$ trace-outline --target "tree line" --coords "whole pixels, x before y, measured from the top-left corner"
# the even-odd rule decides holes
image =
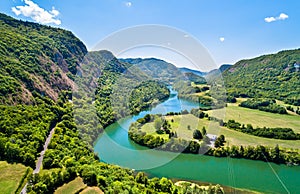
[[[267,112],[283,114],[287,114],[287,112],[285,108],[279,105],[277,105],[275,100],[259,99],[248,99],[240,104],[239,106],[252,109],[256,109]]]
[[[300,135],[299,133],[295,133],[291,128],[279,128],[281,127],[273,128],[269,128],[265,127],[261,128],[262,127],[252,128],[254,127],[250,124],[247,124],[246,126],[239,123],[234,120],[227,120],[229,121],[223,125],[227,127],[230,129],[236,130],[241,132],[256,136],[268,138],[278,139],[289,140],[298,140],[300,139]]]

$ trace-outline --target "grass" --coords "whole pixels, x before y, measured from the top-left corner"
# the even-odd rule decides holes
[[[166,120],[168,120],[171,125],[171,127],[172,131],[176,132],[178,136],[178,137],[183,138],[188,140],[192,139],[193,135],[193,131],[196,129],[201,129],[205,126],[206,128],[211,122],[206,119],[199,119],[194,116],[190,114],[186,114],[188,115],[183,115],[165,116]],[[154,126],[154,122],[144,124],[141,130],[149,134],[157,136],[163,137],[168,140],[168,135],[166,134],[161,135],[157,134],[155,129]],[[188,126],[190,126],[190,130],[189,131]],[[173,119],[174,122],[170,121]]]
[[[238,122],[242,124],[250,124],[254,127],[277,127],[290,128],[294,130],[295,132],[300,133],[300,116],[298,115],[287,115],[277,114],[251,109],[240,107],[236,104],[233,104],[229,103],[227,107],[224,109],[222,109],[207,111],[208,114],[218,118],[222,118],[223,120],[228,121],[229,119],[233,119]]]
[[[104,194],[103,190],[102,192],[100,188],[96,187],[88,187],[81,192],[79,193],[82,194]]]
[[[72,194],[77,193],[81,190],[85,188],[86,186],[83,181],[82,178],[78,177],[76,178],[72,181],[68,182],[70,183],[65,184],[57,189],[54,193],[57,194]]]
[[[163,139],[168,139],[169,136],[166,134],[161,134],[161,135],[156,133],[156,130],[154,126],[154,122],[149,122],[151,123],[146,123],[144,126],[143,124],[142,131],[144,131],[148,134],[150,134],[154,136],[159,136],[165,138]]]
[[[27,167],[21,164],[8,164],[8,163],[4,161],[0,161],[0,182],[1,194],[8,194],[15,193],[18,188],[23,176],[26,174]]]
[[[169,121],[171,125],[171,129],[177,132],[178,137],[190,140],[192,136],[194,129],[201,129],[205,126],[207,133],[216,135],[218,136],[222,134],[224,135],[226,139],[227,145],[240,145],[247,146],[249,145],[254,146],[259,145],[263,145],[271,147],[275,147],[277,144],[281,147],[288,148],[300,148],[300,140],[282,140],[259,137],[247,134],[219,126],[219,123],[211,121],[205,118],[203,119],[197,119],[194,115],[189,114],[185,115],[181,115],[169,116],[164,117]],[[153,123],[147,123],[142,127],[142,131],[153,134],[157,135],[154,128]],[[247,109],[252,113],[249,114],[253,114],[257,112],[260,114],[265,114],[270,117],[270,116],[275,115],[271,113],[267,113],[260,111],[255,111],[251,109]],[[237,110],[244,109],[237,106],[228,107],[230,110],[232,115],[234,115],[234,111]],[[191,130],[188,130],[188,125],[190,125]],[[237,119],[236,119],[236,121],[243,122]],[[173,118],[174,122],[170,122]],[[287,115],[279,115],[282,116],[289,116]],[[249,121],[244,123],[250,123]],[[230,119],[234,119],[234,117]]]
[[[168,116],[165,118],[169,121],[170,121],[171,126],[172,130],[176,131],[178,136],[179,137],[190,140],[193,136],[193,131],[196,129],[200,129],[200,131],[203,127],[207,127],[209,125],[209,121],[206,119],[199,119],[194,116],[190,114],[186,114],[188,115],[184,115]],[[171,122],[172,118],[174,121],[175,122]],[[189,131],[188,126],[190,126],[190,130]]]

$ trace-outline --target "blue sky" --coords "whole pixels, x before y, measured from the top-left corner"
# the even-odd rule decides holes
[[[147,24],[155,24],[166,25],[181,29],[199,40],[208,50],[217,64],[220,65],[226,63],[232,64],[241,59],[248,58],[287,49],[300,48],[300,2],[293,0],[185,0],[187,1],[179,0],[130,0],[126,1],[118,0],[75,0],[71,1],[61,0],[0,0],[0,11],[14,17],[30,21],[35,21],[49,25],[56,26],[70,30],[77,36],[87,45],[88,49],[92,49],[97,43],[115,31],[132,26]],[[155,56],[156,53],[143,56],[142,51],[138,57]]]

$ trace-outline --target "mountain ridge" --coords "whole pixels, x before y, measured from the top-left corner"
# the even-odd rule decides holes
[[[225,71],[222,75],[225,82],[228,94],[237,97],[243,97],[258,98],[260,97],[271,98],[284,101],[285,103],[300,106],[300,89],[299,85],[300,81],[300,74],[299,69],[296,64],[300,64],[300,49],[295,49],[293,50],[285,50],[274,54],[264,55],[251,59],[241,60]]]

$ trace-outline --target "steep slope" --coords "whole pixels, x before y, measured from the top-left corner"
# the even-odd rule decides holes
[[[30,22],[20,21],[0,13],[0,69],[1,73],[0,78],[0,102],[5,104],[28,103],[32,103],[34,92],[48,96],[53,99],[57,99],[59,91],[72,88],[74,84],[72,80],[82,59],[87,52],[85,45],[69,31],[50,27]]]
[[[233,66],[224,72],[223,74],[228,94],[237,97],[239,96],[244,97],[263,97],[281,100],[289,104],[300,105],[300,73],[299,69],[300,59],[300,49],[294,50],[282,51],[275,54],[261,56],[253,59],[239,61]]]

